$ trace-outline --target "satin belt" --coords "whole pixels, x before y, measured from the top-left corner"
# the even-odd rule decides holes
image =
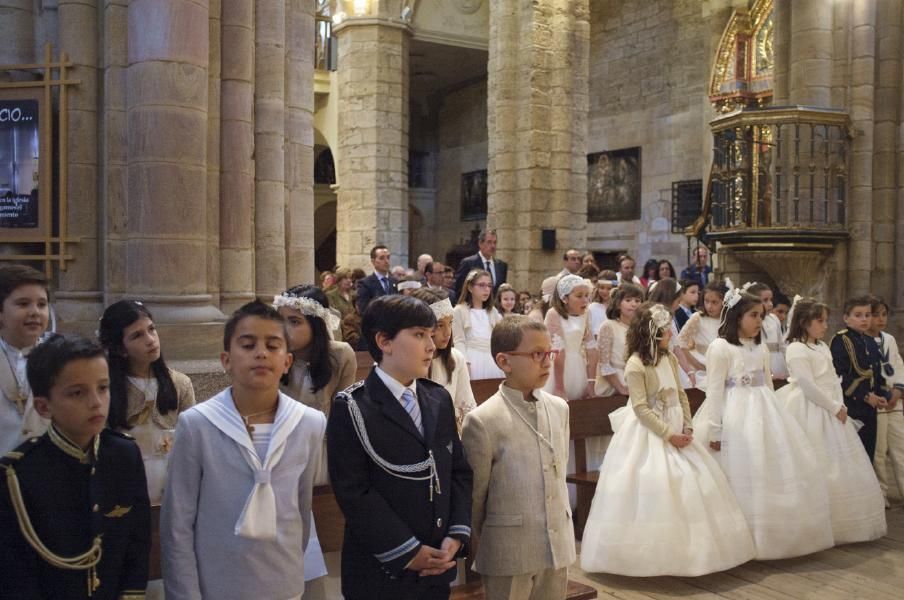
[[[756,387],[765,385],[765,374],[761,371],[750,373],[745,373],[738,377],[728,378],[725,383],[726,388],[739,387]]]

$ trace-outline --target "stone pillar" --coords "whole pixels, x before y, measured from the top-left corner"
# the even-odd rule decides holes
[[[103,172],[100,195],[102,224],[104,231],[101,264],[104,269],[104,288],[106,303],[124,295],[127,289],[126,274],[127,195],[128,181],[127,89],[128,48],[127,44],[128,14],[127,2],[123,0],[104,0],[103,15],[103,99],[101,153]]]
[[[562,250],[571,247],[584,248],[586,240],[586,144],[589,60],[589,0],[546,0],[531,2],[520,0],[498,0],[490,3],[490,40],[488,74],[489,184],[488,227],[498,229],[499,255],[513,265],[508,280],[519,289],[538,289],[542,279],[558,270]],[[557,247],[553,253],[541,250],[541,229],[556,229]]]
[[[59,52],[67,52],[73,65],[68,77],[80,80],[80,85],[69,87],[68,98],[68,131],[64,132],[68,145],[68,179],[58,185],[66,187],[68,200],[67,213],[59,215],[67,224],[67,236],[80,238],[80,242],[66,246],[75,259],[67,264],[67,270],[59,272],[59,290],[56,295],[56,309],[62,322],[80,328],[76,323],[95,325],[101,309],[102,293],[99,279],[98,258],[99,243],[98,234],[98,93],[98,9],[97,0],[60,0],[59,5],[60,29]]]
[[[780,106],[788,104],[789,94],[789,79],[791,44],[791,0],[775,0],[773,7],[773,56],[774,60],[773,81],[773,105]]]
[[[788,0],[790,5],[791,46],[789,59],[790,71],[788,95],[791,104],[808,105],[822,107],[831,107],[831,91],[832,57],[834,53],[832,34],[833,20],[833,3],[822,0]]]
[[[285,228],[286,282],[288,287],[301,282],[315,282],[314,207],[314,148],[313,132],[314,106],[314,3],[306,0],[289,0],[286,28],[286,63],[285,67],[286,95],[285,133],[286,143],[285,178],[286,193]]]
[[[873,152],[875,140],[874,122],[875,116],[876,20],[877,12],[875,0],[852,0],[850,29],[851,33],[849,74],[850,80],[848,108],[855,134],[851,144],[849,191],[847,214],[847,222],[851,237],[848,248],[848,291],[849,295],[878,291],[873,288],[873,271],[881,266],[876,264],[875,243],[873,189]]]
[[[254,210],[255,240],[255,269],[256,295],[269,298],[283,291],[286,281],[285,226],[285,120],[286,0],[259,0],[255,3],[254,106],[255,205]]]
[[[899,76],[901,68],[901,32],[902,4],[901,0],[882,1],[877,4],[876,31],[878,53],[874,103],[875,114],[872,168],[873,232],[875,244],[875,256],[871,279],[871,291],[880,295],[891,304],[896,304],[894,297],[895,279],[899,279],[895,263],[895,222],[897,198],[897,144],[898,108],[901,89]]]
[[[206,162],[208,106],[209,16],[207,0],[132,0],[128,7],[128,34],[129,66],[127,70],[128,102],[128,211],[126,267],[127,294],[141,297],[151,306],[157,320],[166,323],[199,323],[223,317],[211,304],[207,276],[207,166]]]
[[[228,314],[254,297],[254,83],[254,0],[222,0],[221,127],[220,152],[221,167],[220,180],[220,306],[224,313]]]
[[[221,76],[222,0],[209,0],[209,18],[208,22],[209,36],[208,97],[207,142],[206,152],[207,156],[207,175],[206,179],[207,197],[206,211],[207,215],[207,288],[214,306],[219,306],[220,302],[220,162],[221,127],[220,122]]]
[[[407,24],[400,22],[398,14],[390,15],[384,3],[379,3],[379,14],[350,17],[333,29],[339,44],[338,69],[338,120],[337,207],[337,263],[347,267],[369,267],[369,251],[375,244],[383,244],[390,248],[394,264],[408,264],[408,215],[409,43],[410,30]]]
[[[35,62],[35,46],[33,0],[0,0],[0,53],[0,65],[7,64],[27,64]]]

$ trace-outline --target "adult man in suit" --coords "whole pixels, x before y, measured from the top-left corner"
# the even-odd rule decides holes
[[[506,283],[507,277],[507,263],[495,258],[497,242],[497,236],[495,230],[485,230],[481,231],[478,237],[478,244],[479,250],[477,254],[466,257],[460,263],[456,272],[454,297],[458,298],[467,275],[473,269],[483,269],[491,274],[494,293],[501,284]]]
[[[330,481],[346,521],[342,554],[342,593],[346,600],[447,600],[451,582],[456,578],[455,557],[464,556],[470,536],[471,493],[471,472],[458,437],[452,400],[445,388],[426,378],[435,348],[431,337],[436,321],[433,311],[422,301],[401,295],[376,298],[363,315],[362,330],[372,356],[378,364],[366,379],[337,394],[327,424],[327,441]]]
[[[370,252],[370,257],[374,270],[372,274],[358,281],[356,287],[356,307],[359,314],[363,315],[367,306],[374,298],[385,295],[397,294],[396,281],[390,274],[390,250],[384,245],[375,245]]]
[[[563,267],[561,271],[555,275],[545,278],[541,284],[541,290],[554,289],[555,283],[559,278],[569,274],[576,274],[582,268],[582,252],[572,248],[566,251],[563,255]],[[550,298],[544,298],[547,302]]]
[[[694,263],[690,265],[680,273],[681,279],[692,280],[699,283],[701,291],[708,283],[712,273],[712,268],[708,265],[709,257],[709,251],[704,245],[698,245],[694,251]],[[703,294],[699,295],[702,299]]]

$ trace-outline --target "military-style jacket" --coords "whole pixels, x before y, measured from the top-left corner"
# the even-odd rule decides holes
[[[0,485],[0,595],[18,600],[133,600],[145,597],[150,541],[150,511],[143,463],[138,446],[126,435],[107,429],[97,436],[93,447],[86,453],[51,426],[44,435],[32,438],[0,459],[3,470]],[[52,562],[61,558],[76,565],[76,569],[62,568]],[[34,533],[27,538],[22,532],[23,524]],[[98,549],[101,557],[94,567],[87,566],[96,561]],[[43,545],[47,551],[37,551],[34,545]]]
[[[447,585],[455,578],[455,567],[438,576],[423,577],[405,568],[424,543],[438,549],[446,535],[463,541],[461,554],[465,553],[470,536],[472,476],[457,432],[454,407],[450,395],[442,386],[426,379],[417,379],[417,394],[425,433],[423,438],[408,414],[375,372],[337,395],[328,418],[327,439],[330,482],[346,521],[342,554],[342,591],[345,597],[400,600],[418,597],[428,586]],[[434,457],[437,479],[406,479],[389,473],[377,464],[357,434],[352,411],[357,414],[373,452],[389,464],[411,466]],[[428,477],[429,469],[405,475],[409,477]]]
[[[833,362],[836,372],[842,379],[841,385],[849,415],[855,418],[874,416],[877,410],[864,400],[869,392],[887,397],[889,391],[882,371],[881,353],[874,339],[867,335],[848,329],[842,329],[833,336],[830,346]]]

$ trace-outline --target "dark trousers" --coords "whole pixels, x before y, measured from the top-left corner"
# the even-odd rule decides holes
[[[394,594],[391,596],[382,596],[378,597],[371,595],[364,597],[360,597],[344,595],[345,600],[446,600],[450,597],[451,589],[449,585],[441,585],[439,586],[431,586],[414,595],[402,595]]]
[[[873,460],[876,446],[877,424],[877,414],[873,413],[872,415],[868,415],[853,417],[862,422],[864,426],[857,432],[871,461]]]

